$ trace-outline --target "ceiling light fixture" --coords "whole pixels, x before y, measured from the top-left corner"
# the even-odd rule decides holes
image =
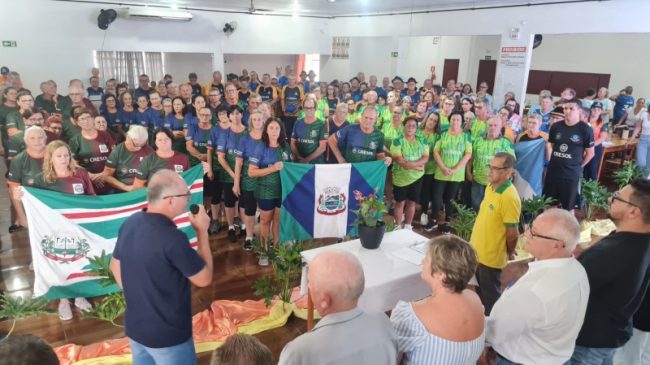
[[[332,3],[336,2],[336,0],[327,0],[327,2]]]

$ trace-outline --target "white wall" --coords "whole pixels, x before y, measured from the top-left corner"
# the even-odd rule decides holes
[[[253,54],[224,54],[225,63],[224,66],[225,74],[232,73],[240,75],[243,68],[249,71],[257,71],[261,81],[263,73],[268,73],[272,76],[276,75],[275,67],[279,66],[283,68],[287,65],[291,65],[295,67],[296,59],[296,55],[291,55],[269,54],[265,55]]]
[[[321,57],[321,80],[334,80],[334,79],[347,81],[356,75],[359,71],[363,71],[367,78],[371,75],[376,75],[381,83],[381,79],[385,76],[391,77],[396,74],[397,59],[390,56],[392,52],[398,51],[398,47],[397,38],[391,37],[354,37],[350,39],[349,59],[335,59],[328,56]]]
[[[87,77],[93,64],[92,51],[101,49],[108,50],[211,53],[214,57],[213,68],[223,70],[222,57],[225,53],[293,54],[312,53],[329,54],[331,50],[330,20],[326,19],[281,17],[277,16],[253,16],[242,14],[226,14],[211,12],[191,11],[194,17],[191,22],[167,22],[125,19],[120,17],[104,32],[96,26],[98,11],[109,6],[98,4],[71,3],[41,0],[23,0],[19,1],[3,1],[3,8],[0,14],[0,32],[3,40],[16,40],[17,48],[0,48],[0,63],[20,72],[26,87],[37,90],[41,81],[53,78],[60,85],[67,85],[69,79]],[[221,30],[226,22],[237,21],[238,29],[227,38]]]
[[[200,82],[211,80],[212,78],[213,53],[189,53],[165,52],[163,56],[164,68],[164,72],[172,75],[173,79],[177,82],[181,82],[186,81],[190,72],[196,72]]]

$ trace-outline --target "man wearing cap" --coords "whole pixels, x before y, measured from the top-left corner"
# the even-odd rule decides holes
[[[402,91],[401,93],[401,97],[404,98],[405,96],[409,96],[411,100],[411,106],[412,106],[416,105],[419,101],[420,99],[420,95],[416,87],[417,86],[417,82],[415,78],[411,77],[407,80],[407,89]]]
[[[577,201],[579,181],[583,168],[594,156],[594,134],[592,128],[587,124],[580,121],[581,102],[577,99],[566,101],[563,106],[565,120],[554,123],[550,128],[547,150],[547,156],[550,160],[542,193],[547,197],[551,197],[555,199],[558,205],[572,212]]]

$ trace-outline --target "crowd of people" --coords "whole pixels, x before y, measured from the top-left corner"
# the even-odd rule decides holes
[[[149,211],[131,217],[120,234],[110,266],[127,299],[126,329],[135,358],[155,359],[160,348],[173,348],[177,360],[193,356],[189,284],[208,286],[212,279],[212,260],[207,235],[217,233],[225,222],[229,242],[242,241],[243,250],[252,250],[256,231],[261,242],[277,244],[282,193],[280,174],[285,162],[330,164],[382,160],[389,166],[385,195],[397,228],[412,230],[418,205],[423,230],[449,233],[456,200],[479,212],[469,243],[449,234],[430,241],[421,277],[431,288],[433,296],[414,303],[399,302],[389,318],[367,314],[356,306],[364,286],[363,272],[355,258],[338,252],[318,257],[309,267],[310,291],[322,319],[314,330],[289,343],[281,355],[281,364],[346,363],[391,363],[425,364],[432,363],[469,364],[493,354],[499,364],[607,364],[632,335],[632,322],[643,338],[648,342],[647,301],[643,299],[650,279],[650,184],[639,179],[612,196],[608,213],[618,230],[575,259],[572,254],[580,236],[578,222],[570,212],[579,205],[579,179],[596,179],[604,141],[618,127],[632,129],[632,140],[638,136],[637,163],[648,175],[650,160],[650,118],[643,98],[634,102],[631,86],[609,99],[607,89],[590,90],[582,100],[568,87],[556,101],[548,90],[540,92],[538,104],[524,110],[511,91],[499,103],[483,81],[475,93],[470,85],[449,80],[443,88],[428,78],[419,89],[415,78],[384,77],[379,87],[377,77],[360,72],[348,82],[318,82],[313,71],[296,74],[291,66],[276,69],[276,76],[243,70],[241,75],[213,73],[212,80],[201,86],[195,73],[179,84],[168,74],[158,83],[141,74],[137,88],[115,79],[102,80],[98,69],[93,69],[87,89],[79,78],[69,81],[67,97],[59,94],[56,81],[42,81],[40,95],[23,88],[18,73],[9,71],[1,81],[0,125],[14,220],[11,232],[27,227],[19,186],[30,186],[72,194],[117,194],[147,187]],[[542,139],[546,145],[543,192],[559,205],[538,217],[525,232],[527,250],[536,258],[527,274],[502,294],[501,271],[512,256],[519,236],[520,198],[512,182],[516,144]],[[179,174],[199,164],[204,172],[204,209],[190,218],[199,242],[197,251],[172,242],[185,240],[169,222],[186,208],[188,193]],[[136,242],[147,243],[143,231],[160,237],[159,241],[169,243],[147,253],[154,258],[164,257],[178,266],[143,265]],[[157,289],[165,282],[176,282],[182,295],[170,300]],[[72,318],[69,301],[64,299],[58,307],[62,319]],[[81,310],[91,306],[84,298],[74,299]],[[143,295],[163,305],[155,311]],[[467,284],[475,276],[478,290],[469,290]],[[162,326],[141,326],[142,319]],[[261,256],[258,264],[269,265],[268,258]],[[165,229],[142,229],[162,225]]]

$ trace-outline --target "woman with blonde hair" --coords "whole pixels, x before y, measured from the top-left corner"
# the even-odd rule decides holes
[[[79,166],[73,158],[68,144],[60,140],[56,140],[49,143],[45,149],[42,172],[37,175],[34,180],[34,187],[71,194],[80,195],[95,195],[92,182],[88,173],[84,168]],[[69,320],[73,318],[69,299],[64,298],[60,300],[58,308],[60,320]],[[74,304],[82,311],[88,311],[92,309],[91,304],[84,298],[75,298]]]

